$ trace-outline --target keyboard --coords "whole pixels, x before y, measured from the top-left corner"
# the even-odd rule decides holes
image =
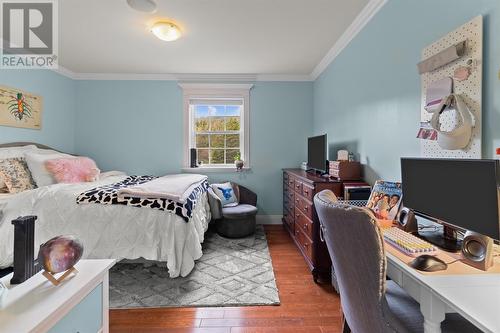
[[[392,228],[382,229],[384,239],[390,244],[405,254],[409,256],[415,257],[424,254],[429,254],[431,255],[436,253],[438,249],[431,244],[419,238],[396,227],[390,227]]]

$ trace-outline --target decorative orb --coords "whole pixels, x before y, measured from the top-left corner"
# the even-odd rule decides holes
[[[68,235],[64,236],[57,236],[49,240],[40,246],[40,249],[38,255],[38,262],[44,267],[45,271],[49,272],[53,274],[63,272],[74,266],[81,258],[83,253],[83,246],[80,241],[73,236]]]

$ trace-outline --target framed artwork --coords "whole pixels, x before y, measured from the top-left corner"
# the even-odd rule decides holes
[[[19,89],[4,86],[0,86],[0,126],[7,126],[32,129],[41,129],[42,109],[43,100],[41,96],[26,92]]]

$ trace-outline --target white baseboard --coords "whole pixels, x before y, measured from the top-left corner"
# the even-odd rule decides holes
[[[257,224],[268,225],[281,225],[282,223],[282,215],[258,215],[257,214],[256,219]]]

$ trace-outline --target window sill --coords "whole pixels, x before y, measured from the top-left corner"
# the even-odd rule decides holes
[[[222,167],[201,167],[193,168],[189,167],[185,168],[181,168],[182,172],[191,173],[228,173],[235,172],[233,173],[242,172],[246,172],[251,170],[251,168],[249,167],[244,167],[242,171],[238,171],[237,172],[236,167],[232,166]]]

